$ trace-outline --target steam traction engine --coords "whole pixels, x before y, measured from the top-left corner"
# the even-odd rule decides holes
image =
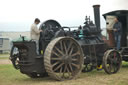
[[[121,63],[121,57],[119,53],[115,50],[108,50],[107,46],[102,39],[99,17],[99,5],[95,5],[94,8],[95,16],[96,25],[94,25],[90,19],[91,18],[86,17],[85,21],[84,26],[79,26],[76,31],[71,29],[73,28],[67,27],[62,27],[57,21],[53,20],[48,20],[41,24],[40,27],[43,31],[40,35],[40,50],[39,50],[41,55],[39,57],[36,53],[36,47],[35,42],[31,41],[27,41],[24,37],[22,37],[22,41],[13,42],[13,46],[11,51],[10,58],[13,64],[13,65],[16,69],[20,69],[21,73],[25,74],[33,78],[40,77],[44,77],[48,75],[53,78],[57,80],[67,80],[75,78],[79,75],[81,71],[83,72],[87,72],[91,71],[98,66],[103,65],[104,70],[109,74],[111,74],[115,73],[120,69]]]

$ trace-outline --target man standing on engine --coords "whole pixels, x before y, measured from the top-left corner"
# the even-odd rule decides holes
[[[40,32],[42,32],[42,30],[39,30],[37,26],[40,22],[40,21],[37,17],[34,22],[31,26],[31,33],[30,31],[31,40],[36,42],[36,52],[38,56],[39,54],[39,42]]]
[[[117,49],[118,51],[120,48],[120,44],[122,31],[122,25],[120,21],[119,23],[117,16],[115,19],[115,23],[113,27],[114,35]]]

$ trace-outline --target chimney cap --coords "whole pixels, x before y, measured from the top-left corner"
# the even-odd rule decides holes
[[[99,9],[100,5],[98,3],[97,5],[93,5],[93,7],[98,7]]]

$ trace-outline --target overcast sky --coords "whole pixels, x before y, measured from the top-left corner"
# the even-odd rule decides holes
[[[101,21],[102,27],[105,27],[105,22],[102,16],[102,14],[115,10],[128,10],[128,0],[0,0],[0,31],[28,31],[30,30],[30,26],[33,22],[35,18],[39,18],[41,21],[42,22],[49,19],[54,19],[58,21],[62,26],[76,26],[83,25],[84,20],[86,15],[90,15],[92,20],[94,20],[93,10],[92,6],[95,4],[100,4],[101,6],[100,10],[101,14]]]

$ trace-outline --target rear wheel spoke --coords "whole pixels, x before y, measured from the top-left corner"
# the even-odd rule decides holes
[[[66,72],[67,68],[67,64],[65,64],[64,73]]]
[[[60,57],[60,55],[59,55],[54,51],[51,52],[58,57]]]
[[[67,51],[69,51],[72,45],[72,41],[70,41],[70,43],[68,47]]]
[[[65,63],[63,74],[63,76],[61,77],[65,78],[65,74],[67,69],[67,65]]]
[[[62,72],[62,66],[60,69],[60,75]]]
[[[69,66],[72,73],[73,71],[73,69],[70,63]]]
[[[74,58],[70,59],[73,61],[78,61],[78,59],[72,59]]]
[[[67,66],[67,71],[70,78],[70,74],[71,75],[68,67]]]
[[[72,65],[78,69],[79,69],[79,65],[72,63]]]
[[[55,49],[62,55],[64,55],[64,53],[55,46]]]
[[[51,60],[62,60],[62,58],[51,58]]]
[[[57,62],[56,62],[51,66],[53,67],[60,63],[58,60]]]
[[[77,52],[71,55],[72,57],[80,54],[81,53]]]
[[[67,54],[67,52],[66,43],[64,41],[63,45],[64,43],[65,54]]]
[[[63,49],[62,40],[61,42],[60,40],[60,47],[62,51]]]
[[[54,70],[55,71],[62,67],[62,65],[65,63],[61,63],[61,64],[57,66]]]
[[[69,55],[71,55],[73,51],[73,48],[75,47],[72,47],[69,53]]]

